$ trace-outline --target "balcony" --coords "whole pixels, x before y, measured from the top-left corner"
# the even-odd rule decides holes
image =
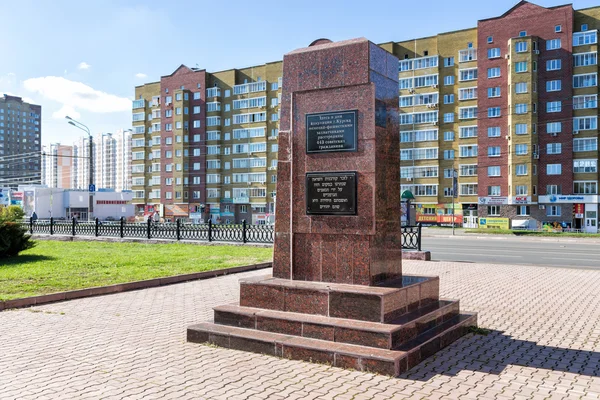
[[[477,49],[475,48],[469,48],[467,49],[459,50],[458,56],[459,60],[460,63],[465,62],[476,61],[477,59]]]

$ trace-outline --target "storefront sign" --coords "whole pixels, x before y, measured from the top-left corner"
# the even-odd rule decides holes
[[[584,216],[585,204],[577,203],[579,204],[574,204],[574,212],[575,218],[582,219],[580,218],[584,218]]]
[[[516,196],[512,198],[512,204],[530,204],[531,202],[531,196]]]
[[[509,229],[509,218],[496,218],[488,217],[486,218],[479,218],[479,228],[486,229]]]
[[[581,203],[598,203],[598,195],[547,195],[545,196],[539,196],[538,201],[540,203],[566,203],[570,204]]]
[[[508,198],[506,197],[480,197],[479,196],[478,201],[480,205],[503,205],[508,204]]]

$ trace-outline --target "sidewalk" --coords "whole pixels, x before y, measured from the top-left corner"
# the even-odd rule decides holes
[[[238,301],[238,280],[243,277],[264,275],[267,270],[111,295],[69,301],[31,308],[0,312],[0,399],[142,399],[383,399],[422,398],[471,399],[600,398],[600,271],[504,265],[437,262],[404,261],[405,273],[440,276],[442,296],[461,299],[461,309],[479,312],[479,326],[492,330],[488,336],[470,334],[424,362],[400,378],[393,378],[218,348],[186,343],[186,326],[212,318],[212,306]]]

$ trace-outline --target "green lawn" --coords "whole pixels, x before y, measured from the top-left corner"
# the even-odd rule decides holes
[[[0,260],[0,301],[78,289],[191,273],[237,266],[268,262],[272,260],[272,248],[260,248],[248,246],[206,246],[183,244],[156,244],[79,242],[38,241],[36,247],[22,253],[17,257]]]

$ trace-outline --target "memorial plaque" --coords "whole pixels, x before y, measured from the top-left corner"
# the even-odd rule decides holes
[[[306,114],[306,153],[325,153],[330,152],[357,151],[357,110],[352,110],[348,111],[343,111]]]
[[[306,215],[356,215],[357,209],[356,198],[357,200],[357,172],[322,172],[318,173],[306,173]]]

